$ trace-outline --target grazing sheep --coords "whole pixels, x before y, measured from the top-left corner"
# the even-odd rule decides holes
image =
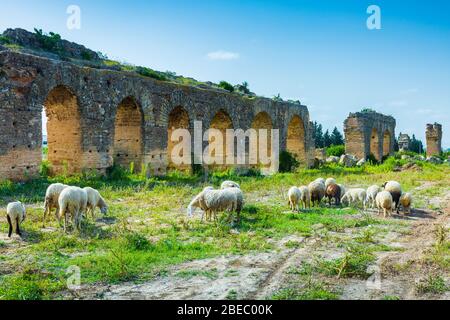
[[[393,204],[393,198],[390,192],[386,191],[382,191],[377,194],[376,199],[376,204],[378,209],[378,213],[380,214],[382,209],[384,214],[384,218],[391,215],[392,214]]]
[[[311,183],[310,183],[308,187],[311,199],[313,206],[317,203],[317,205],[320,205],[320,203],[325,195],[325,184],[320,181],[315,181]]]
[[[237,183],[233,181],[231,181],[227,180],[229,181],[224,181],[221,185],[221,189],[232,188],[236,188],[240,189],[240,185]]]
[[[240,219],[240,214],[243,208],[244,204],[244,197],[243,193],[240,188],[233,187],[231,188],[227,188],[236,195],[236,205],[231,211],[236,213],[237,214],[238,222]]]
[[[335,199],[335,203],[336,205],[340,205],[341,194],[341,190],[340,187],[336,184],[330,184],[326,189],[326,196],[327,196],[329,200],[329,204],[331,207],[331,200],[334,199]]]
[[[312,182],[317,182],[321,183],[325,185],[326,181],[324,178],[318,178]]]
[[[63,227],[65,233],[68,222],[68,216],[71,215],[77,229],[80,230],[81,226],[82,215],[86,212],[88,197],[86,191],[80,188],[76,187],[68,187],[62,191],[58,200],[59,202],[59,213],[58,220],[60,221],[61,217],[64,217],[64,223]]]
[[[336,180],[333,178],[328,178],[325,182],[325,188],[329,188],[327,187],[332,184],[337,184]]]
[[[310,208],[310,200],[311,200],[309,191],[308,187],[304,186],[301,186],[297,189],[299,189],[301,193],[301,197],[300,200],[302,204],[303,209]]]
[[[338,184],[339,188],[340,186],[341,193],[341,197],[346,193],[346,189],[344,185],[342,184]]]
[[[299,206],[299,202],[300,204],[302,194],[298,188],[294,186],[295,187],[291,187],[288,192],[288,199],[289,205],[291,210],[294,211],[296,210],[298,212],[300,211]]]
[[[188,215],[191,217],[195,208],[199,208],[205,211],[208,220],[212,216],[216,219],[217,212],[226,211],[232,211],[237,210],[241,207],[238,204],[237,188],[228,188],[220,190],[216,190],[209,187],[204,189],[201,193],[194,198],[188,207]],[[202,218],[203,221],[203,215]]]
[[[379,192],[382,191],[380,187],[376,185],[371,185],[367,190],[367,202],[371,207],[372,209],[375,208],[376,204],[376,197]]]
[[[366,208],[366,199],[367,193],[366,195],[366,190],[361,188],[353,188],[355,189],[350,189],[342,196],[341,201],[342,202],[347,202],[350,206],[354,203],[362,203],[364,211]]]
[[[59,210],[59,206],[58,201],[60,194],[66,187],[69,187],[67,185],[59,183],[54,183],[56,184],[52,184],[47,188],[45,197],[44,208],[43,224],[43,228],[45,228],[45,224],[47,215],[50,215],[52,210],[56,208],[56,217],[57,215]]]
[[[20,225],[25,219],[26,215],[26,209],[24,205],[20,202],[12,202],[14,203],[9,203],[7,206],[7,219],[9,226],[8,238],[9,237],[11,237],[13,230],[17,235],[21,236]]]
[[[400,198],[400,203],[403,208],[405,214],[409,214],[411,213],[411,209],[412,197],[411,193],[403,193]]]
[[[390,192],[392,196],[396,211],[397,211],[398,214],[399,212],[400,199],[402,192],[401,184],[396,181],[387,181],[389,182],[385,182],[382,186],[386,192],[387,191]]]
[[[103,215],[107,214],[108,208],[108,207],[104,199],[97,190],[94,189],[90,187],[86,187],[83,189],[87,194],[88,199],[87,204],[87,210],[86,214],[92,213],[91,214],[94,219],[95,217],[95,209],[98,207]]]

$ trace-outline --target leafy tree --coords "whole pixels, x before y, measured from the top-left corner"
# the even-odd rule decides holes
[[[322,125],[316,122],[314,122],[313,125],[314,130],[313,131],[313,138],[315,142],[316,147],[319,148],[324,148],[323,137]]]
[[[327,130],[324,135],[323,138],[323,143],[325,148],[330,147],[332,144],[331,137],[329,133],[329,130]]]
[[[413,134],[410,144],[410,151],[412,151],[418,153],[423,153],[424,151],[423,144],[421,140],[416,139],[415,135]]]
[[[331,143],[331,144],[336,146],[341,145],[345,144],[344,143],[343,135],[341,133],[337,128],[338,127],[335,127],[332,132],[331,137],[330,135]]]
[[[335,156],[339,157],[345,154],[345,145],[331,145],[333,146],[328,147],[326,151],[327,152],[327,156]]]
[[[249,94],[251,93],[249,89],[249,85],[248,82],[245,81],[241,84],[236,86],[237,91],[242,93],[245,94]]]
[[[279,102],[283,101],[283,100],[280,94],[278,92],[278,95],[277,95],[272,98],[274,101],[278,101]]]
[[[230,92],[233,92],[234,90],[234,86],[229,83],[225,81],[221,81],[219,84],[219,87]]]

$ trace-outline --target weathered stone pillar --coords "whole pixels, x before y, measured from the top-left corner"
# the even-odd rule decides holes
[[[427,157],[440,154],[442,151],[441,143],[442,139],[442,125],[437,123],[433,123],[435,124],[427,124],[426,132],[427,152]]]

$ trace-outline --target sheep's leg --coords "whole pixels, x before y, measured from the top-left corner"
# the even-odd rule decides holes
[[[20,230],[20,226],[19,217],[16,217],[16,234],[20,236],[21,237],[22,235]]]
[[[46,200],[44,206],[43,222],[43,228],[45,228],[46,217],[48,208],[48,204]]]
[[[9,225],[9,229],[8,236],[10,238],[12,234],[13,230],[13,228],[10,216],[8,214],[7,216],[7,220]]]

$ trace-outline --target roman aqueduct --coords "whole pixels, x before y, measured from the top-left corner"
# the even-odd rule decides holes
[[[313,160],[314,145],[307,107],[297,103],[279,102],[266,98],[246,97],[217,90],[191,87],[156,80],[125,72],[89,68],[62,61],[6,50],[0,52],[0,178],[18,180],[37,175],[42,161],[42,110],[47,113],[48,159],[54,172],[79,172],[85,170],[93,170],[103,173],[115,163],[124,166],[134,162],[137,169],[142,162],[147,166],[149,174],[162,175],[172,168],[179,169],[170,159],[173,143],[170,138],[172,131],[179,128],[193,129],[194,121],[201,121],[204,129],[215,128],[222,131],[233,128],[248,129],[280,129],[280,150],[287,150],[296,155],[300,161],[307,165]]]

